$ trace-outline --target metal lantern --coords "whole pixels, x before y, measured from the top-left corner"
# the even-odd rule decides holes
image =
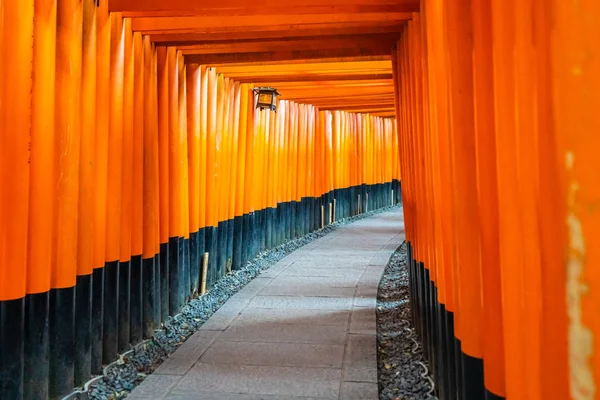
[[[254,92],[257,94],[257,98],[256,109],[268,109],[276,111],[277,105],[277,96],[280,95],[276,89],[271,87],[260,87],[258,88],[254,88]]]

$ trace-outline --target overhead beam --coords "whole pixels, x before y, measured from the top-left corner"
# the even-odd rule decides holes
[[[355,113],[373,113],[371,112],[383,113],[385,112],[390,113],[395,111],[395,107],[379,107],[375,106],[369,107],[365,107],[359,106],[361,107],[350,107],[340,110],[330,110],[333,111],[345,111]],[[320,108],[320,110],[329,110],[326,108]]]
[[[412,13],[402,12],[390,12],[386,13],[329,14],[303,14],[299,15],[287,14],[263,16],[203,16],[181,17],[162,17],[158,18],[146,17],[132,19],[132,27],[134,31],[140,31],[144,33],[167,33],[171,31],[181,33],[200,33],[209,28],[220,28],[236,26],[251,27],[263,27],[276,23],[280,25],[300,26],[310,24],[326,24],[362,23],[397,22],[406,21],[412,19]]]
[[[248,69],[250,68],[262,70],[267,68],[295,66],[313,66],[318,67],[323,65],[332,64],[361,62],[387,62],[391,64],[391,58],[390,54],[383,54],[381,55],[371,55],[348,57],[338,57],[320,58],[304,59],[282,60],[277,60],[269,61],[260,59],[238,63],[234,62],[220,64],[218,63],[210,63],[209,66],[216,67],[220,70],[224,68],[243,68]]]
[[[370,23],[366,24],[362,23],[357,23],[345,24],[341,26],[338,24],[319,24],[299,26],[291,30],[289,26],[271,26],[266,30],[262,30],[260,26],[247,29],[240,29],[240,27],[227,27],[223,29],[215,28],[211,29],[207,28],[202,28],[204,32],[188,33],[169,33],[151,34],[151,38],[153,42],[168,46],[181,46],[205,42],[231,40],[264,40],[268,39],[301,38],[320,36],[365,35],[393,33],[399,37],[403,24],[394,22],[393,23],[377,24]]]
[[[306,93],[310,93],[311,97],[315,97],[323,99],[336,98],[341,95],[354,96],[361,96],[380,94],[388,94],[393,93],[393,85],[388,86],[374,87],[364,87],[357,91],[357,88],[337,88],[333,87],[329,88],[316,88],[308,90],[306,89],[298,89],[290,88],[279,90],[287,97],[295,96],[299,98]]]
[[[390,71],[392,67],[390,58],[386,56],[376,57],[368,57],[362,58],[358,57],[351,59],[341,59],[337,58],[331,59],[322,59],[314,60],[310,63],[290,63],[270,65],[262,65],[260,69],[255,68],[251,65],[247,64],[241,65],[228,65],[219,67],[219,72],[230,75],[251,71],[255,71],[256,75],[268,74],[291,73],[309,73],[313,74],[322,73],[354,72],[365,71]]]
[[[377,81],[367,80],[355,82],[349,81],[352,83],[344,84],[344,81],[325,81],[321,83],[317,82],[279,82],[276,86],[283,89],[292,90],[302,90],[307,91],[319,89],[338,89],[350,91],[356,91],[360,92],[363,88],[371,88],[380,87],[393,89],[392,82],[388,80]],[[297,78],[292,75],[288,78],[292,80]],[[232,78],[238,82],[239,78]]]
[[[330,36],[309,38],[276,40],[272,39],[257,41],[233,41],[213,42],[182,46],[178,46],[178,50],[182,51],[183,55],[200,54],[243,53],[275,52],[291,50],[298,51],[323,50],[358,47],[364,48],[379,47],[387,47],[390,52],[397,39],[397,35],[393,34],[385,34],[381,35],[358,36],[352,35],[328,37]]]
[[[234,63],[241,63],[248,64],[264,62],[288,62],[293,61],[300,62],[305,62],[309,60],[317,60],[325,58],[335,58],[338,62],[342,62],[346,59],[354,59],[358,57],[381,56],[389,57],[390,51],[387,45],[370,48],[345,48],[341,49],[297,51],[293,50],[274,52],[246,53],[232,53],[216,54],[188,55],[185,59],[187,63],[193,63],[205,65],[216,65]]]
[[[333,85],[338,84],[346,84],[353,85],[361,82],[365,82],[373,84],[380,83],[387,83],[392,79],[391,74],[382,74],[330,74],[318,76],[302,74],[298,74],[258,76],[240,76],[233,78],[241,83],[260,83],[269,86],[281,86],[285,87],[300,86],[304,87]]]
[[[359,103],[343,103],[330,105],[328,104],[321,105],[312,103],[314,106],[324,110],[331,110],[352,111],[355,109],[380,109],[384,110],[391,109],[395,106],[393,100],[392,102],[382,103],[371,102]]]
[[[124,17],[136,18],[145,17],[161,17],[194,16],[204,15],[215,16],[250,15],[311,14],[334,14],[363,13],[398,12],[418,12],[419,8],[418,4],[373,4],[364,4],[358,5],[354,4],[334,5],[329,5],[325,4],[308,6],[282,5],[267,8],[257,6],[252,2],[248,2],[245,6],[234,8],[208,7],[186,10],[172,10],[174,9],[155,11],[137,11],[119,10],[115,9],[110,11],[121,11]]]
[[[284,7],[280,0],[256,0],[252,2],[245,0],[223,0],[208,6],[206,2],[195,0],[146,0],[142,1],[138,0],[104,0],[109,1],[108,6],[110,11],[135,12],[161,12],[159,11],[183,13],[184,12],[199,12],[209,9],[251,9],[265,10]],[[322,0],[295,0],[291,5],[285,5],[289,8],[306,8],[327,6],[332,7],[366,7],[383,6],[412,7],[409,11],[418,11],[419,4],[418,0],[328,0],[325,2]]]

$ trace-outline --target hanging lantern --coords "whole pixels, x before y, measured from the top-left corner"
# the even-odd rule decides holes
[[[261,87],[257,88],[254,88],[254,91],[257,95],[257,100],[256,109],[268,109],[276,111],[277,105],[277,96],[280,95],[276,89],[271,87]]]

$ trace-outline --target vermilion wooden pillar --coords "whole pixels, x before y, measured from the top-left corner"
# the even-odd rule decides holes
[[[504,328],[502,312],[499,236],[499,223],[498,198],[500,191],[497,184],[497,177],[493,80],[491,1],[471,1],[471,12],[473,23],[473,77],[477,172],[478,199],[480,224],[479,229],[481,248],[483,311],[482,337],[486,395],[489,400],[505,397]]]
[[[526,386],[530,371],[526,369],[528,353],[524,346],[525,328],[525,308],[524,291],[528,289],[522,274],[529,266],[525,265],[522,251],[516,251],[524,246],[522,232],[521,208],[522,202],[519,192],[519,162],[517,154],[517,146],[515,104],[515,63],[513,58],[515,38],[515,28],[513,11],[492,1],[492,4],[494,91],[497,177],[498,190],[500,263],[503,308],[504,336],[506,371],[506,397],[513,399],[530,399]],[[537,317],[531,314],[530,318]]]
[[[94,263],[92,297],[92,355],[91,360],[92,372],[98,375],[102,370],[103,345],[104,301],[104,288],[107,234],[107,184],[109,133],[110,57],[110,33],[111,27],[107,4],[102,2],[96,12],[96,44],[97,48],[96,65],[96,134],[94,147],[95,173],[94,237]]]
[[[550,33],[553,92],[552,96],[554,136],[556,141],[555,163],[560,190],[555,195],[559,196],[556,209],[559,213],[561,224],[555,231],[562,244],[554,242],[563,252],[563,269],[551,269],[554,278],[545,280],[545,290],[552,290],[562,281],[564,289],[557,289],[557,294],[566,293],[566,304],[568,351],[568,382],[570,398],[578,400],[597,399],[600,395],[600,359],[597,344],[599,339],[598,310],[600,290],[600,247],[597,242],[600,237],[600,215],[597,210],[600,197],[599,175],[600,171],[600,160],[598,156],[600,121],[598,113],[600,102],[600,43],[597,39],[599,35],[600,4],[595,1],[586,0],[578,2],[552,1],[550,5],[551,17]],[[564,321],[564,314],[559,310],[552,325],[558,330],[555,339],[547,338],[545,342],[551,346],[545,350],[551,352],[563,365],[553,364],[550,372],[552,377],[559,377],[558,373],[564,371],[564,345],[565,333],[561,326]],[[565,393],[564,378],[554,385],[549,382],[542,385],[549,391],[553,389],[560,393]],[[550,321],[546,315],[545,321],[548,327]]]
[[[445,29],[446,47],[445,52],[448,62],[448,76],[450,121],[449,132],[451,157],[453,165],[452,187],[454,214],[454,232],[456,240],[456,265],[460,279],[457,282],[460,293],[460,313],[463,378],[463,387],[462,398],[467,399],[481,399],[484,394],[483,368],[482,324],[481,269],[479,223],[479,212],[477,190],[473,88],[472,42],[473,30],[470,18],[463,18],[471,14],[471,0],[458,0],[445,3],[445,9],[441,11],[446,22]]]
[[[27,266],[27,239],[29,192],[29,140],[31,109],[32,72],[34,19],[34,0],[16,2],[12,1],[1,4],[2,16],[0,20],[0,52],[2,59],[0,70],[2,85],[0,92],[0,176],[4,188],[11,188],[0,192],[0,219],[2,226],[0,230],[0,242],[2,246],[0,253],[0,373],[3,378],[0,382],[0,397],[19,398],[23,395],[23,364],[24,302],[27,286],[26,276]]]
[[[36,1],[34,5],[33,62],[31,114],[30,178],[27,259],[27,296],[25,302],[25,345],[24,386],[23,397],[28,398],[46,398],[48,394],[48,382],[49,367],[48,363],[49,339],[48,325],[49,311],[49,294],[51,278],[52,252],[52,240],[55,206],[54,190],[55,156],[55,128],[54,124],[55,102],[56,16],[56,1]]]
[[[77,322],[75,326],[75,343],[74,376],[76,385],[82,384],[88,380],[92,372],[92,314],[93,280],[95,236],[96,231],[94,215],[96,204],[95,190],[96,182],[95,160],[96,152],[96,102],[97,74],[96,5],[93,0],[83,0],[81,5],[82,9],[82,49],[80,109],[81,115],[79,177],[79,200],[77,230],[77,268],[75,318]]]
[[[118,350],[118,322],[119,304],[117,296],[118,292],[118,277],[121,241],[120,231],[121,227],[123,145],[123,91],[124,69],[124,33],[123,20],[120,14],[113,12],[110,16],[110,66],[108,104],[108,153],[107,176],[106,217],[106,250],[105,257],[106,261],[104,283],[104,318],[103,341],[103,364],[109,363],[116,358]]]
[[[81,99],[82,33],[82,4],[80,0],[60,0],[57,4],[56,75],[56,87],[61,89],[55,91],[55,169],[55,194],[57,203],[53,237],[53,265],[51,279],[49,332],[50,336],[50,397],[68,394],[74,384],[74,365],[75,351],[73,344],[75,337],[75,291],[77,268],[78,243],[77,236],[78,228],[79,186],[81,139],[81,110],[79,106]]]

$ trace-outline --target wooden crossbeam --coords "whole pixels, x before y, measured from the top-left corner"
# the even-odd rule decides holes
[[[412,19],[412,13],[402,12],[389,12],[385,13],[328,14],[305,14],[297,15],[289,14],[262,16],[202,16],[180,17],[162,17],[156,18],[150,17],[134,18],[132,22],[133,31],[140,31],[144,33],[200,33],[209,28],[220,28],[237,26],[262,28],[266,26],[275,24],[280,25],[300,26],[310,24],[339,24],[360,22],[364,23],[395,22],[406,21]]]
[[[184,55],[198,54],[249,53],[272,52],[293,50],[300,51],[339,49],[356,47],[369,48],[388,47],[390,52],[397,38],[396,34],[380,34],[378,35],[367,35],[325,36],[321,37],[293,39],[274,39],[243,41],[235,40],[231,41],[205,42],[192,45],[178,46]]]
[[[189,12],[199,13],[217,10],[241,11],[254,14],[267,13],[273,10],[290,9],[295,12],[302,9],[338,12],[353,10],[357,11],[378,8],[394,7],[401,8],[407,12],[418,11],[419,0],[295,0],[290,4],[285,4],[278,0],[257,0],[253,1],[243,0],[222,0],[209,5],[204,1],[192,0],[143,0],[107,0],[110,11],[149,13],[163,12],[178,15]]]
[[[294,64],[285,63],[273,65],[263,65],[258,69],[254,68],[252,64],[219,66],[219,72],[229,75],[233,75],[239,73],[246,73],[249,71],[254,71],[258,74],[299,73],[298,72],[315,74],[320,73],[334,73],[352,71],[357,72],[370,70],[385,71],[390,72],[392,65],[389,58],[379,59],[346,59],[342,60],[338,59],[323,59],[315,60],[311,63],[292,63]]]
[[[239,40],[260,40],[294,38],[308,38],[318,36],[365,35],[392,33],[399,36],[403,23],[392,22],[379,24],[350,23],[342,25],[336,24],[315,24],[296,26],[277,25],[266,28],[260,27],[197,28],[203,32],[187,33],[173,33],[151,34],[151,40],[158,44],[169,46],[182,46],[214,41]]]
[[[353,59],[358,57],[381,56],[389,57],[390,51],[387,45],[383,46],[380,45],[376,47],[364,48],[355,47],[351,48],[320,50],[306,50],[300,51],[292,50],[272,52],[242,53],[207,54],[201,55],[196,54],[186,56],[186,62],[199,64],[214,65],[233,63],[248,63],[285,61],[286,62],[295,61],[318,60],[324,58],[335,58],[342,62],[345,59]]]
[[[153,10],[137,11],[132,11],[115,9],[111,11],[121,11],[124,17],[134,18],[149,17],[167,17],[207,15],[214,16],[249,15],[314,14],[337,14],[360,13],[403,12],[418,12],[418,3],[396,4],[360,4],[328,5],[324,4],[308,6],[285,5],[281,5],[266,8],[256,6],[252,2],[248,2],[245,6],[236,8],[208,7],[186,10],[172,10],[174,9],[151,11]]]

